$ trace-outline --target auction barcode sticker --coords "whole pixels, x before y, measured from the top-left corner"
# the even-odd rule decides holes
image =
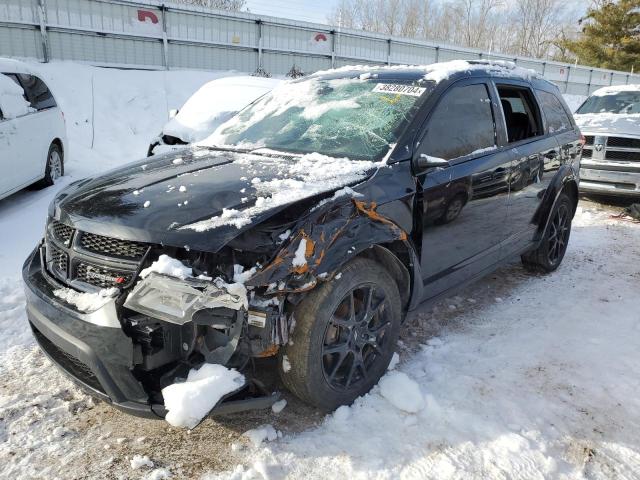
[[[378,83],[372,91],[378,93],[397,94],[404,95],[408,95],[418,97],[422,95],[427,88],[422,87],[418,87],[409,85],[400,84],[382,83]]]

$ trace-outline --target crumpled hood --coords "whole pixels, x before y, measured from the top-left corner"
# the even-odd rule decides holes
[[[270,156],[198,148],[182,150],[140,161],[97,177],[76,182],[61,192],[52,203],[51,215],[84,231],[118,238],[215,252],[242,232],[263,221],[295,202],[312,197],[325,195],[341,188],[364,180],[377,169],[378,163],[333,158],[317,154],[298,156]]]
[[[623,136],[640,136],[640,114],[623,114],[602,113],[598,114],[574,114],[575,121],[583,133],[590,134],[605,134],[608,136],[622,135]]]

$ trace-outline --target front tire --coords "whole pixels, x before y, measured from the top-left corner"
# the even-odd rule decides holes
[[[537,249],[522,255],[521,259],[523,264],[528,270],[546,273],[554,271],[558,268],[562,261],[566,252],[571,230],[571,224],[574,206],[572,201],[567,194],[563,192],[560,195],[551,213],[549,223],[540,244]]]
[[[282,349],[279,364],[279,372],[283,382],[290,391],[302,400],[326,411],[331,411],[341,405],[352,403],[355,399],[369,391],[386,371],[395,349],[400,329],[402,312],[398,287],[389,273],[375,261],[363,258],[356,258],[345,266],[340,277],[321,285],[307,295],[294,311],[295,327],[290,343]]]
[[[54,184],[57,179],[64,175],[64,160],[62,151],[60,147],[57,143],[52,143],[50,146],[47,157],[44,178],[35,184],[37,188],[45,188]]]

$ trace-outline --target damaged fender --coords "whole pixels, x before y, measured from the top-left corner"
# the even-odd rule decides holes
[[[285,247],[265,266],[253,275],[247,283],[248,286],[269,286],[268,293],[304,292],[315,287],[318,279],[333,276],[339,267],[373,245],[407,240],[407,233],[395,223],[379,213],[375,202],[364,202],[351,197],[349,201],[331,204],[326,208],[314,211],[298,226],[297,233]],[[304,242],[304,262],[300,261],[301,246]]]

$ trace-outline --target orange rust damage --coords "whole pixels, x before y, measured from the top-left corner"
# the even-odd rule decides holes
[[[399,240],[407,240],[407,234],[394,223],[385,217],[381,215],[375,211],[377,204],[374,202],[369,203],[369,207],[368,209],[364,201],[358,201],[354,199],[353,201],[357,209],[374,220],[386,224],[390,226],[395,230],[399,231]]]
[[[255,356],[262,358],[273,356],[277,354],[279,350],[279,346],[275,344],[273,344]]]

